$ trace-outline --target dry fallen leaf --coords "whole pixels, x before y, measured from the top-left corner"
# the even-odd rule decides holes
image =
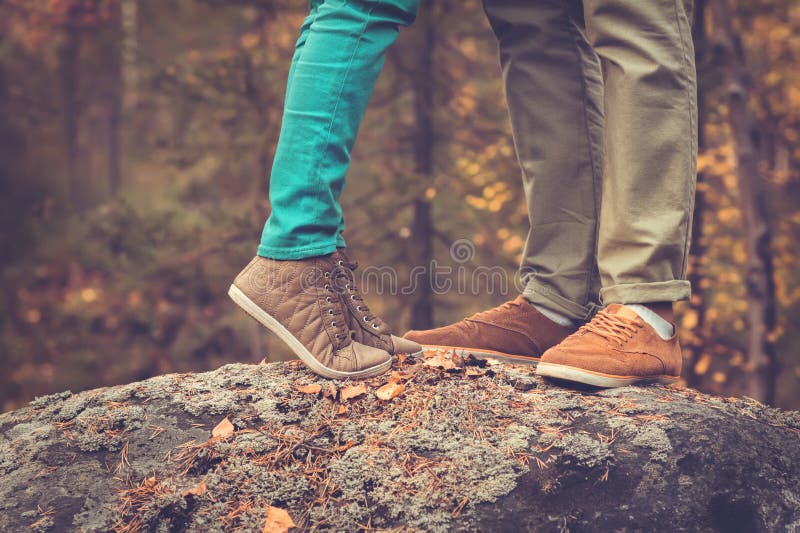
[[[190,489],[182,491],[182,496],[185,497],[189,495],[193,495],[198,496],[204,494],[207,490],[207,486],[205,480],[202,480],[198,485]]]
[[[365,394],[369,391],[366,386],[362,384],[358,384],[345,387],[340,390],[340,401],[344,402],[349,400],[360,396]]]
[[[348,412],[348,408],[344,405],[339,405],[338,409],[337,410],[337,415],[340,415],[345,414]]]
[[[388,379],[388,383],[399,383],[407,380],[415,376],[417,370],[413,371],[393,371]]]
[[[226,437],[232,435],[235,429],[233,425],[226,416],[212,431],[212,437]]]
[[[465,373],[467,377],[478,377],[482,376],[486,374],[486,371],[479,368],[470,366],[466,368],[466,373]]]
[[[332,400],[335,400],[336,396],[337,396],[338,390],[335,385],[331,385],[330,387],[326,389],[323,393],[323,398],[328,398]]]
[[[311,385],[297,386],[296,390],[302,393],[307,394],[318,394],[322,389],[321,385],[317,384],[309,384]]]
[[[437,351],[432,357],[425,359],[423,364],[427,366],[443,368],[445,370],[459,368],[464,365],[462,359],[453,351],[443,351]]]
[[[266,520],[263,528],[262,533],[287,533],[290,528],[297,527],[286,510],[270,506],[266,506]]]
[[[392,383],[390,382],[376,390],[375,395],[381,400],[387,401],[392,399],[399,395],[403,392],[405,387],[402,383]]]

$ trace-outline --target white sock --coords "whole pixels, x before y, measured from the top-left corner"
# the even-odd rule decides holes
[[[535,303],[531,303],[536,310],[546,317],[552,321],[557,324],[565,327],[574,326],[573,321],[568,317],[560,313],[543,307]]]
[[[674,329],[672,324],[646,306],[641,304],[625,304],[625,306],[633,310],[647,323],[654,328],[657,333],[662,339],[666,340],[672,337],[674,333]]]

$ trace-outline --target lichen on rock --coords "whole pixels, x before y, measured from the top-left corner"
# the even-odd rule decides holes
[[[448,371],[401,357],[391,374],[367,381],[367,391],[349,399],[340,392],[346,385],[314,376],[296,362],[259,365],[229,365],[209,373],[168,375],[133,384],[73,394],[68,392],[39,398],[23,409],[0,415],[0,531],[34,529],[38,531],[261,530],[269,507],[285,509],[301,530],[407,529],[427,531],[537,529],[605,530],[696,529],[724,531],[742,525],[757,531],[797,528],[800,521],[800,415],[764,407],[752,401],[715,398],[692,391],[660,387],[627,387],[609,391],[575,390],[538,379],[530,367],[497,364],[486,368],[470,358]],[[403,384],[402,395],[383,401],[374,392],[389,381]],[[224,418],[232,424],[223,435],[214,437],[211,432]]]

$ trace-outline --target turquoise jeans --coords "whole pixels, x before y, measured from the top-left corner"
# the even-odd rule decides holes
[[[415,20],[419,0],[312,0],[309,14],[302,26],[289,74],[282,125],[271,174],[269,191],[272,210],[264,228],[258,254],[272,259],[296,260],[330,253],[346,245],[342,236],[344,224],[339,198],[343,189],[357,132],[385,59],[385,51],[397,38],[400,27],[409,25]]]

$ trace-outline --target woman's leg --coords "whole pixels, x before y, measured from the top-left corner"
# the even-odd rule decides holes
[[[330,253],[345,244],[340,235],[342,215],[338,200],[344,185],[352,148],[364,113],[385,58],[385,51],[396,39],[400,26],[409,25],[415,18],[418,0],[323,0],[318,6],[297,53],[290,74],[281,132],[271,174],[270,187],[271,214],[264,229],[258,255],[275,259],[300,259]]]
[[[300,30],[298,38],[296,42],[295,49],[289,71],[287,82],[286,93],[287,99],[292,87],[292,83],[296,66],[302,56],[302,52],[308,37],[310,28],[317,14],[319,7],[325,0],[311,0],[309,3],[309,15],[305,18]]]

